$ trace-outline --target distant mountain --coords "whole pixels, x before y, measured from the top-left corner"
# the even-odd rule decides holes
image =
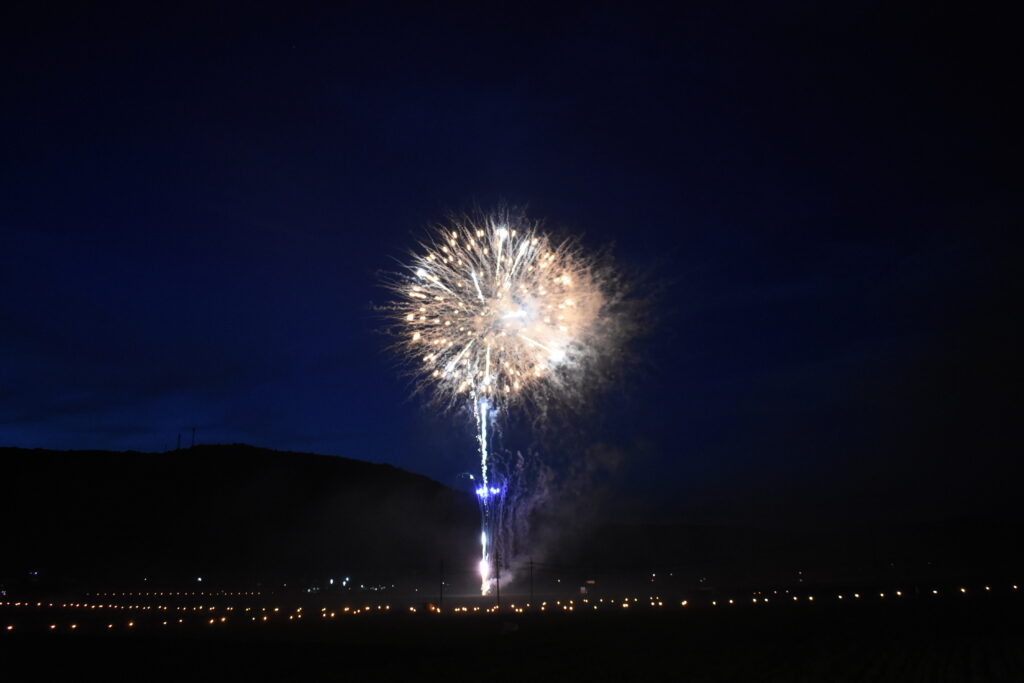
[[[435,574],[442,559],[453,568],[473,566],[478,534],[478,511],[471,494],[457,492],[427,478],[389,466],[338,457],[266,450],[245,445],[213,445],[160,453],[39,450],[0,448],[3,493],[0,497],[4,549],[0,556],[0,579],[22,576],[33,570],[68,579],[115,581],[120,577],[175,581],[194,575],[258,581],[282,577],[315,579],[350,573],[386,581]]]

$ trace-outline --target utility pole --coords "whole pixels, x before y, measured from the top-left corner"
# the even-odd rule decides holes
[[[496,596],[497,604],[500,610],[501,601],[500,596],[500,555],[496,544],[495,549],[495,561],[496,575],[495,579],[496,583]]]
[[[441,610],[443,606],[444,586],[444,565],[443,558],[440,562],[440,573],[439,596],[438,609]]]
[[[530,601],[531,607],[534,600],[534,563],[531,556],[530,561],[530,597]]]

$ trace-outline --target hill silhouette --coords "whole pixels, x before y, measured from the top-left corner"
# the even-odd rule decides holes
[[[480,517],[473,496],[395,467],[340,457],[280,451],[237,445],[208,445],[161,453],[82,451],[0,448],[4,474],[0,510],[5,521],[4,550],[0,555],[0,586],[16,587],[28,582],[55,589],[78,585],[87,589],[157,586],[179,587],[204,576],[207,587],[324,586],[330,577],[353,576],[358,583],[436,587],[441,561],[452,591],[475,590]],[[668,523],[625,523],[579,515],[575,503],[535,518],[532,538],[550,539],[531,551],[537,588],[562,589],[597,577],[603,586],[649,580],[654,573],[679,588],[845,581],[906,581],[1013,576],[1024,557],[1023,527],[1014,520],[953,519],[922,523],[857,524],[816,530],[739,528]],[[528,575],[520,557],[518,571],[507,572],[522,583]]]
[[[384,582],[436,573],[439,560],[472,567],[478,529],[478,512],[471,494],[454,491],[430,479],[389,466],[340,457],[276,451],[237,444],[203,446],[161,453],[82,451],[0,448],[6,481],[0,507],[7,522],[0,576],[9,580],[33,572],[62,581],[113,582],[126,579],[177,582],[187,577],[221,577],[229,581],[313,580],[348,573]]]

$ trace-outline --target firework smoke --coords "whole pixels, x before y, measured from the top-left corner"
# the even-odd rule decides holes
[[[494,580],[495,550],[500,547],[498,536],[504,525],[509,482],[494,470],[491,444],[497,415],[516,406],[543,413],[550,404],[580,395],[594,364],[615,338],[613,281],[592,259],[585,256],[573,240],[554,240],[522,215],[501,211],[487,215],[456,218],[434,229],[402,273],[387,284],[396,296],[389,310],[398,326],[396,349],[407,359],[421,389],[429,390],[435,401],[447,408],[463,405],[470,409],[476,422],[481,474],[476,489],[482,520],[480,573],[483,593],[488,593]]]

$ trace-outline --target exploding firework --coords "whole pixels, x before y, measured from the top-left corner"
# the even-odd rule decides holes
[[[451,406],[461,397],[487,398],[489,405],[506,407],[518,402],[545,400],[547,394],[571,390],[572,368],[581,366],[601,331],[601,313],[607,300],[593,263],[582,256],[572,241],[554,242],[522,217],[496,216],[477,221],[459,220],[437,230],[409,266],[409,277],[393,286],[399,297],[393,309],[404,329],[398,345],[406,356],[415,361],[421,378],[434,389],[439,400]]]
[[[484,594],[493,582],[495,535],[500,528],[507,483],[499,480],[492,468],[490,440],[496,415],[517,405],[545,408],[554,401],[579,394],[589,369],[610,338],[611,294],[608,276],[570,240],[554,240],[522,215],[499,212],[487,216],[457,218],[435,229],[412,258],[405,272],[388,283],[396,298],[390,309],[398,328],[397,350],[408,360],[421,388],[431,391],[434,399],[445,407],[468,406],[475,418],[480,459],[480,477],[476,489],[482,516],[480,572]]]

